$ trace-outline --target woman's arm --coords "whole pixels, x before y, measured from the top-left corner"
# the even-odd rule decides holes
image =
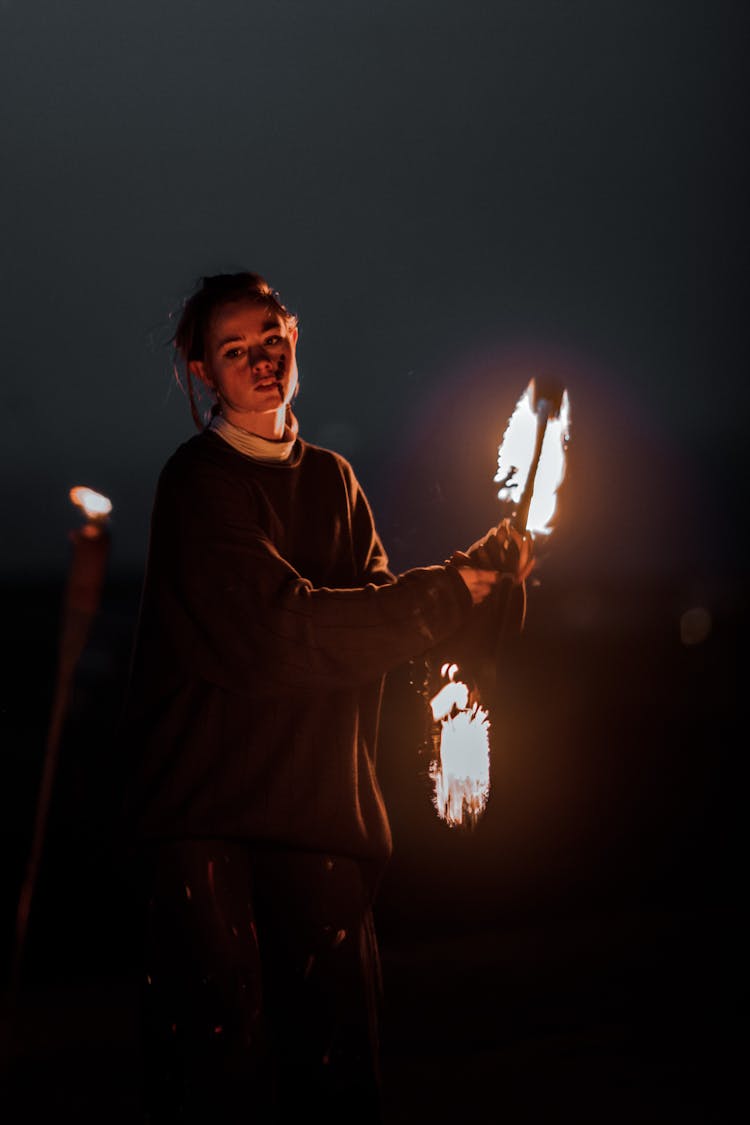
[[[229,689],[269,694],[295,688],[327,688],[367,682],[428,649],[457,629],[471,611],[472,600],[466,583],[453,566],[417,568],[396,577],[388,572],[386,556],[375,533],[365,554],[364,584],[352,589],[317,588],[285,559],[255,518],[246,487],[214,465],[202,465],[187,480],[173,472],[162,474],[153,515],[149,567],[150,613],[159,615],[159,627],[170,632],[171,648],[203,678]]]

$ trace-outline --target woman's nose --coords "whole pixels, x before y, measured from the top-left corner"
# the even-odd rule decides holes
[[[263,365],[271,366],[271,360],[264,347],[260,346],[250,348],[248,353],[250,366],[254,369]]]

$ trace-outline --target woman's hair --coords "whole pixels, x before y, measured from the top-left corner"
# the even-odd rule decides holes
[[[204,360],[206,338],[212,317],[222,307],[235,302],[251,302],[271,309],[277,313],[289,330],[297,326],[297,317],[286,308],[278,294],[261,275],[250,272],[238,272],[203,277],[192,294],[185,299],[172,340],[175,355],[174,368],[177,381],[187,392],[193,419],[199,430],[205,425],[199,410],[189,363]],[[184,373],[181,378],[180,363]]]

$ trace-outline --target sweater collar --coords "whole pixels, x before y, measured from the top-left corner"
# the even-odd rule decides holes
[[[220,414],[215,414],[208,427],[236,450],[258,461],[269,463],[288,461],[293,451],[299,427],[298,421],[289,407],[283,438],[277,441],[270,440],[245,430],[230,422]]]

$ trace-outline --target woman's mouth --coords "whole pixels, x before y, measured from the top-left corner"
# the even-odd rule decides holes
[[[285,368],[283,357],[271,371],[264,372],[253,384],[253,389],[262,392],[268,392],[274,390],[283,396],[282,379]]]

